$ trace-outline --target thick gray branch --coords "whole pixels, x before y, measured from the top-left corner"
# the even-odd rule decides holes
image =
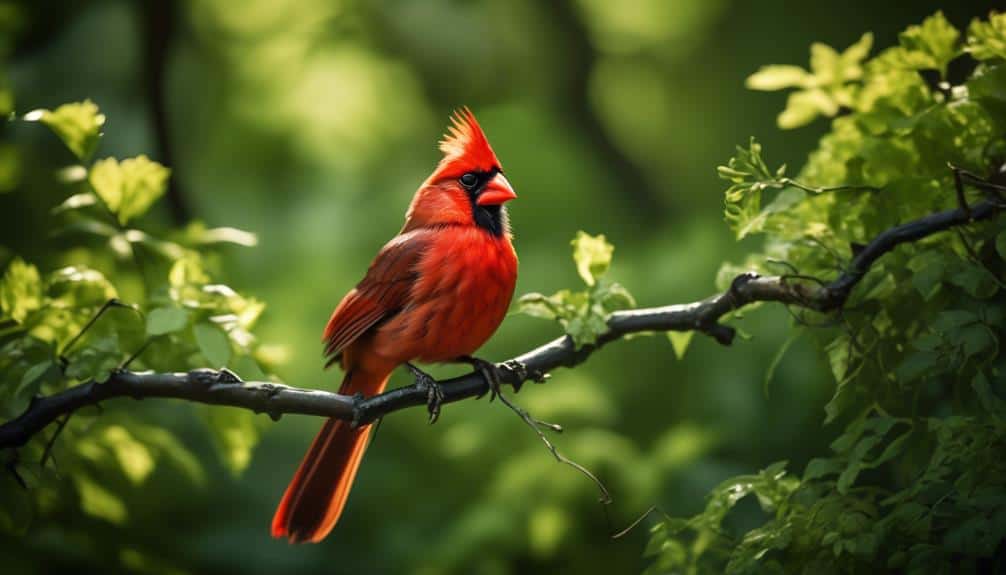
[[[501,380],[518,390],[526,380],[543,380],[543,375],[559,367],[574,367],[609,342],[633,333],[655,331],[701,331],[727,346],[733,341],[734,329],[718,322],[725,314],[755,302],[779,302],[823,312],[840,309],[874,261],[897,246],[970,222],[992,218],[1002,210],[1002,205],[992,199],[968,207],[936,213],[884,231],[856,253],[847,270],[829,283],[806,281],[778,276],[739,275],[729,290],[698,302],[617,312],[608,319],[609,331],[595,344],[576,349],[571,339],[563,336],[501,364]],[[89,382],[33,401],[21,415],[0,425],[0,447],[18,447],[60,417],[83,407],[118,397],[146,398],[151,397],[175,398],[195,402],[238,407],[269,414],[275,418],[287,413],[323,416],[368,423],[400,409],[427,404],[427,390],[421,386],[411,385],[368,398],[346,396],[323,391],[302,389],[266,382],[242,382],[228,371],[195,370],[187,373],[150,373],[119,371],[104,383]],[[488,393],[488,383],[479,372],[472,373],[441,382],[445,404]]]

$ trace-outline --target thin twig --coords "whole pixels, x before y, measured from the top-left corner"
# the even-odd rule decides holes
[[[111,298],[105,302],[91,318],[63,348],[59,353],[58,356],[65,361],[66,356],[73,347],[86,333],[107,311],[113,307],[124,307],[136,310],[138,309],[115,298]]]
[[[71,417],[74,412],[69,412],[59,422],[53,434],[47,442],[41,457],[40,460],[40,467],[44,468],[48,460],[52,455],[52,451],[56,441],[66,426]]]
[[[525,410],[516,405],[507,399],[501,390],[498,394],[499,399],[508,407],[524,420],[527,425],[532,428],[557,461],[572,467],[592,481],[598,488],[601,493],[600,502],[604,505],[609,505],[612,501],[610,493],[603,483],[590,471],[580,464],[561,454],[555,446],[547,437],[541,429],[542,424],[554,431],[563,431],[560,426],[535,419]]]
[[[821,187],[809,186],[791,178],[786,177],[779,180],[783,185],[792,186],[811,193],[818,194],[846,191],[880,192],[882,188],[866,185],[846,185],[826,187]]]

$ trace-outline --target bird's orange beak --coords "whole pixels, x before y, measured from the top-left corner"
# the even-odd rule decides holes
[[[492,180],[487,183],[476,199],[476,203],[481,206],[501,205],[517,197],[511,185],[502,173],[497,173]]]

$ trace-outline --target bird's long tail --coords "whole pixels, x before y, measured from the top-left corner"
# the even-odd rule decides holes
[[[273,537],[286,538],[292,543],[319,542],[332,530],[342,512],[365,450],[371,429],[370,425],[354,428],[346,420],[328,419],[318,433],[287,489],[273,518],[271,532]],[[345,376],[339,393],[351,395],[358,393],[369,395],[381,393],[390,376],[376,377],[360,372],[351,371]]]

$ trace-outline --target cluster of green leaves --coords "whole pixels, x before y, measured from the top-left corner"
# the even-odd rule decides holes
[[[116,368],[182,371],[198,367],[229,367],[249,378],[264,378],[268,362],[251,331],[265,306],[212,279],[214,244],[251,245],[255,238],[249,233],[229,228],[209,229],[197,222],[184,229],[156,234],[137,225],[166,190],[170,170],[146,157],[91,161],[101,141],[105,118],[92,101],[66,104],[54,110],[37,110],[7,121],[44,124],[65,146],[75,160],[60,172],[62,199],[51,209],[56,241],[65,247],[39,266],[7,251],[0,276],[0,418],[15,417],[36,394],[49,394],[86,381],[104,382]],[[47,447],[48,435],[42,433],[23,448],[3,478],[4,505],[0,506],[0,530],[24,531],[33,515],[52,515],[68,505],[77,505],[86,515],[118,524],[129,518],[126,496],[144,484],[161,461],[192,482],[202,482],[203,472],[198,460],[167,428],[132,417],[129,405],[111,405],[101,412],[75,414],[65,425],[59,440]],[[259,430],[253,414],[243,410],[204,407],[199,410],[227,468],[237,473],[247,464]]]
[[[929,573],[1002,568],[1006,527],[1006,465],[1001,454],[1006,445],[1006,362],[1001,335],[1006,328],[1006,221],[1000,217],[904,245],[876,261],[842,312],[831,318],[801,316],[815,325],[828,318],[839,327],[801,330],[815,339],[830,363],[837,387],[822,416],[838,432],[829,452],[810,460],[801,474],[775,463],[756,475],[731,478],[712,490],[705,511],[688,519],[668,518],[655,526],[646,554],[654,558],[650,572],[785,573],[890,572]],[[785,177],[785,167],[770,168],[754,140],[719,171],[731,185],[726,194],[726,220],[738,237],[765,235],[765,248],[742,265],[725,265],[720,273],[722,288],[741,270],[812,275],[828,280],[847,266],[855,248],[893,225],[956,206],[954,180],[948,162],[1002,185],[1006,148],[1006,14],[974,21],[963,35],[938,13],[901,33],[898,44],[867,60],[870,35],[842,54],[815,44],[810,72],[790,66],[766,66],[748,82],[756,89],[797,88],[778,123],[783,129],[805,124],[819,114],[837,116],[794,181]],[[739,528],[728,521],[731,508],[751,494],[760,504],[765,522],[753,528]],[[947,75],[956,59],[974,70],[961,79]],[[971,188],[966,195],[973,202],[988,192]],[[939,77],[931,86],[925,77]]]
[[[592,236],[580,230],[571,242],[574,262],[578,273],[586,285],[585,289],[578,291],[563,289],[549,296],[538,293],[528,293],[518,299],[518,311],[528,315],[557,321],[573,340],[577,348],[595,343],[607,330],[607,320],[612,312],[635,306],[635,300],[625,287],[604,277],[611,264],[614,247],[606,239],[604,235]]]

